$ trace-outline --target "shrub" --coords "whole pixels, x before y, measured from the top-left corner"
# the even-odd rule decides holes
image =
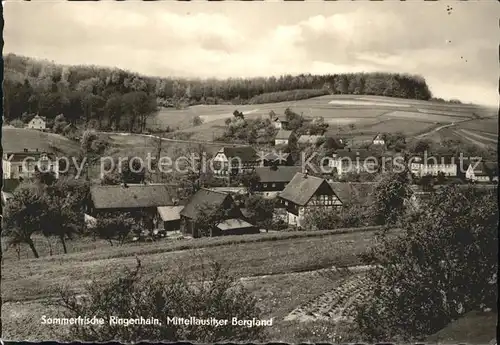
[[[246,319],[259,318],[260,312],[256,305],[256,300],[234,280],[220,264],[213,262],[198,276],[187,275],[188,270],[169,273],[169,277],[166,282],[158,277],[148,278],[144,277],[139,259],[135,270],[128,270],[120,277],[104,283],[96,280],[87,285],[85,295],[79,298],[75,293],[67,289],[61,291],[61,300],[55,304],[64,308],[66,317],[90,316],[95,315],[100,317],[113,315],[122,318],[152,317],[160,321],[161,325],[140,325],[134,324],[127,327],[111,325],[107,322],[100,326],[75,324],[70,326],[68,337],[85,341],[103,342],[108,341],[135,342],[140,340],[157,341],[169,341],[188,340],[194,342],[257,341],[262,339],[265,330],[261,327],[244,327],[231,325],[231,318]],[[228,324],[220,326],[175,325],[166,321],[172,317],[205,319],[212,318],[229,320]]]
[[[368,340],[402,340],[423,338],[439,330],[465,313],[487,307],[497,310],[498,234],[498,206],[496,200],[496,192],[482,192],[471,187],[465,189],[455,186],[447,186],[433,196],[421,210],[409,215],[402,220],[402,231],[397,238],[382,235],[379,242],[365,259],[366,263],[375,265],[376,269],[369,272],[368,290],[373,294],[357,307],[357,324]]]
[[[16,128],[24,128],[24,122],[18,119],[13,119],[15,120],[10,121],[10,125],[11,125]]]

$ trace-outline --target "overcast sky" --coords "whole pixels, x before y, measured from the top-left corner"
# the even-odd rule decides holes
[[[13,53],[52,60],[65,64],[92,64],[118,67],[149,75],[164,76],[211,77],[244,77],[307,73],[369,72],[374,71],[404,72],[423,75],[435,96],[493,105],[498,105],[498,47],[499,41],[498,18],[498,1],[462,2],[366,2],[185,2],[4,2],[4,53]],[[454,7],[449,15],[447,10],[449,6]]]

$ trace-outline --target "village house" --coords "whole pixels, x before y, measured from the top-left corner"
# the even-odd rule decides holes
[[[157,207],[158,214],[159,216],[159,220],[157,224],[157,229],[161,230],[170,231],[175,231],[180,230],[180,213],[185,206],[179,205],[174,205],[172,206],[161,206]]]
[[[465,174],[466,179],[470,181],[479,182],[498,182],[498,166],[497,162],[473,162],[469,164]]]
[[[46,120],[45,118],[38,115],[37,115],[31,120],[30,120],[26,126],[27,128],[34,129],[38,129],[42,130],[46,129]]]
[[[279,192],[283,191],[288,183],[292,180],[296,173],[301,172],[301,166],[270,166],[268,167],[259,167],[255,169],[255,172],[259,178],[259,181],[256,188],[256,193],[262,194],[266,198],[273,198],[277,196]]]
[[[325,208],[338,208],[342,206],[342,202],[336,194],[330,184],[324,179],[312,176],[302,173],[297,173],[278,196],[285,206],[287,213],[287,220],[288,224],[300,227],[303,225],[303,217],[312,209],[320,207]]]
[[[297,143],[299,145],[304,145],[302,146],[309,145],[315,145],[319,143],[320,141],[325,139],[326,138],[322,135],[301,135],[298,140]]]
[[[279,152],[273,151],[274,152],[269,152],[262,155],[259,155],[258,160],[258,166],[262,167],[265,166],[273,166],[271,165],[279,166],[284,165],[289,166],[293,165],[293,161],[292,156],[290,153],[284,152],[280,150]]]
[[[379,164],[378,159],[369,151],[365,149],[353,149],[349,148],[347,149],[337,150],[328,160],[328,167],[333,171],[331,172],[339,177],[345,176],[348,173],[357,173],[366,172],[373,173],[377,171]]]
[[[181,231],[185,234],[197,238],[202,236],[203,230],[211,236],[259,233],[260,231],[251,224],[244,220],[244,217],[241,211],[230,194],[203,188],[191,197],[183,209],[180,213]],[[221,219],[220,223],[212,227],[208,224],[197,224],[198,219],[204,216],[203,212],[221,212]],[[208,228],[202,230],[203,225]]]
[[[385,135],[380,133],[376,135],[372,141],[372,144],[375,145],[385,145]]]
[[[276,116],[272,121],[275,128],[280,129],[287,129],[288,127],[289,122],[286,118],[286,116]]]
[[[168,186],[163,184],[152,184],[148,185],[142,184],[123,184],[119,185],[95,185],[90,187],[90,202],[87,208],[87,214],[95,217],[105,214],[129,213],[141,223],[145,230],[153,230],[158,224],[159,220],[158,207],[167,206],[174,206],[174,202],[171,196]]]
[[[250,146],[243,146],[241,147],[225,147],[217,152],[213,159],[214,170],[214,174],[220,176],[227,176],[231,174],[247,173],[252,171],[258,163],[258,156],[255,150]]]
[[[31,150],[25,149],[21,152],[4,152],[2,159],[3,175],[3,179],[28,179],[34,177],[37,170],[43,172],[52,172],[56,178],[59,178],[59,164],[54,154],[37,150],[39,149]]]
[[[275,145],[288,145],[288,143],[290,139],[293,134],[293,132],[289,130],[280,129],[276,135],[275,140]]]
[[[436,176],[440,173],[444,174],[444,176],[457,176],[458,172],[457,165],[455,161],[455,157],[450,156],[432,157],[428,157],[414,156],[409,159],[410,165],[410,172],[416,176],[420,177],[428,175]]]

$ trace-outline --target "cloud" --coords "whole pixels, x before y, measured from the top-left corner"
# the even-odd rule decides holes
[[[84,3],[28,3],[8,3],[5,9],[4,51],[51,59],[68,64],[93,64],[119,67],[147,74],[166,76],[213,77],[245,77],[305,73],[329,73],[382,71],[419,74],[424,76],[437,96],[450,97],[455,93],[474,99],[495,102],[497,97],[487,89],[491,87],[497,93],[498,77],[496,73],[498,61],[497,34],[497,20],[492,5],[456,4],[453,15],[449,17],[441,4],[413,5],[389,4],[363,5],[336,3],[329,6],[320,3],[283,6],[279,4],[204,4],[200,3],[184,4],[118,2]]]

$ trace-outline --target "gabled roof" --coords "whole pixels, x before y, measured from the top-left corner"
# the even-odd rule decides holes
[[[239,159],[243,162],[256,161],[257,157],[257,156],[256,152],[254,148],[250,146],[243,146],[241,147],[225,147],[221,150],[228,159],[239,157]]]
[[[30,120],[30,122],[34,120],[34,119],[41,120],[45,121],[46,119],[45,117],[39,116],[37,113],[37,116],[36,114],[32,120]]]
[[[206,206],[211,207],[221,207],[227,198],[231,198],[231,196],[227,193],[216,191],[209,189],[203,188],[193,195],[184,208],[180,213],[180,215],[193,219],[197,217],[201,209]]]
[[[365,183],[361,182],[357,183],[345,182],[329,182],[335,193],[338,196],[342,203],[363,203],[370,200],[370,198],[373,194],[376,184],[371,182]]]
[[[275,167],[271,166],[269,167],[259,167],[255,168],[255,173],[260,177],[260,182],[264,183],[275,182],[289,182],[292,180],[296,173],[301,172],[301,166],[279,166]]]
[[[180,218],[180,213],[184,207],[185,206],[159,206],[161,207],[157,207],[157,209],[161,219],[164,221],[170,221],[179,220]]]
[[[299,139],[298,138],[298,143],[303,144],[316,144],[320,139],[325,138],[323,135],[301,135]]]
[[[290,201],[296,204],[301,206],[305,205],[322,185],[327,185],[330,189],[331,187],[327,182],[327,181],[321,178],[301,173],[297,173],[293,178],[287,185],[283,191],[278,195],[283,199]]]
[[[275,140],[289,140],[292,134],[292,132],[293,131],[289,130],[280,129],[276,135],[275,138]]]
[[[96,209],[109,209],[132,208],[141,208],[174,205],[167,185],[159,184],[155,184],[153,185],[129,185],[125,186],[121,185],[105,186],[92,186],[90,189],[91,197],[93,204]]]

